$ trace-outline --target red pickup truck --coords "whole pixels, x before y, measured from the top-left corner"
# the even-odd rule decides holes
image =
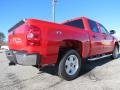
[[[81,18],[72,19],[60,24],[45,21],[34,19],[26,19],[21,21],[14,26],[9,30],[7,31],[9,32],[8,39],[9,49],[11,49],[5,53],[7,57],[10,61],[9,65],[17,64],[24,65],[28,65],[42,67],[48,65],[53,65],[58,66],[58,75],[63,78],[67,80],[71,80],[76,78],[78,75],[80,71],[81,67],[86,61],[87,60],[99,58],[110,55],[115,59],[118,58],[119,50],[119,45],[116,39],[110,34],[113,34],[116,32],[113,30],[111,30],[110,33],[107,30],[103,25],[97,22],[92,20],[85,17],[79,17]]]

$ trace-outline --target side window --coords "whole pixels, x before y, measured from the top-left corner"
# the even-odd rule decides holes
[[[101,33],[106,34],[110,34],[108,32],[103,25],[99,24],[101,32]]]
[[[63,24],[75,27],[84,29],[83,21],[80,19],[81,20],[76,20],[65,23]]]
[[[93,20],[88,20],[89,26],[90,24],[90,29],[94,32],[99,32],[96,22],[92,21]]]

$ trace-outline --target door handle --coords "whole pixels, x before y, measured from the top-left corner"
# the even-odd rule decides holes
[[[103,38],[106,39],[106,37]]]
[[[94,38],[97,38],[97,36],[95,35],[91,36]]]
[[[103,38],[106,39],[107,39],[107,36],[103,35]]]

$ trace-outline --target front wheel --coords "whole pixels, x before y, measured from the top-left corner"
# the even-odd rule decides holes
[[[61,59],[59,64],[58,71],[58,75],[66,80],[72,80],[76,78],[79,74],[81,66],[81,59],[79,54],[74,50],[70,50],[66,52]]]
[[[114,49],[112,53],[112,57],[113,59],[117,59],[119,55],[119,50],[117,49],[119,49],[117,45],[114,47]]]

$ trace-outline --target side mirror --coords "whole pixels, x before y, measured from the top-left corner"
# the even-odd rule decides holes
[[[115,34],[116,33],[115,30],[110,30],[110,34]]]

